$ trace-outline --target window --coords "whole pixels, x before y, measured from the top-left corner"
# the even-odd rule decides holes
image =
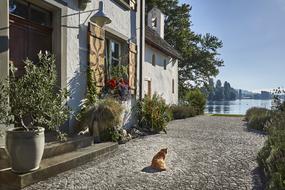
[[[48,11],[30,3],[26,1],[22,0],[10,0],[9,10],[11,14],[16,15],[20,17],[28,20],[43,26],[49,26],[50,28],[52,21],[52,13]]]
[[[152,26],[151,24],[152,28],[156,28],[157,26],[157,18],[155,17],[153,18],[152,19]]]
[[[120,58],[121,50],[121,45],[117,42],[113,40],[109,39],[106,39],[106,48],[105,57],[106,67],[107,77],[109,78],[113,77],[111,76],[111,72],[112,68],[121,64]]]
[[[175,93],[174,84],[174,79],[172,79],[172,93],[174,94]]]
[[[167,64],[166,59],[164,59],[164,70],[166,70]]]
[[[133,10],[136,10],[136,0],[115,0],[115,2],[116,2],[123,8],[127,10],[131,10],[129,9]]]
[[[156,58],[154,53],[152,56],[152,65],[155,66],[156,64]]]
[[[27,57],[35,63],[39,62],[37,54],[40,51],[46,51],[53,52],[53,37],[52,35],[53,31],[52,26],[52,12],[49,11],[32,4],[31,2],[35,2],[37,1],[14,0],[9,0],[9,18],[10,22],[9,29],[9,48],[10,60],[14,65],[17,69],[16,76],[22,76],[24,73],[24,68],[25,66],[23,62]]]

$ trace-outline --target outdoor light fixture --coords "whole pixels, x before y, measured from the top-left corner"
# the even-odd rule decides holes
[[[110,24],[111,23],[111,19],[107,16],[105,14],[103,11],[103,3],[101,0],[99,3],[99,11],[93,15],[90,19],[90,20],[92,23],[96,23],[98,26],[102,27],[106,24]]]
[[[79,0],[79,7],[82,11],[83,10],[88,6],[86,5],[92,1],[90,0]]]

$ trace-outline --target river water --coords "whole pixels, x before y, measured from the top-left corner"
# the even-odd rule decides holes
[[[205,113],[216,114],[245,114],[248,109],[252,107],[261,107],[270,109],[272,104],[272,100],[267,100],[247,99],[240,99],[242,100],[228,101],[209,101],[206,106]]]

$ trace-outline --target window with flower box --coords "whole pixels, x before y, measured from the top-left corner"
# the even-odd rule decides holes
[[[129,95],[130,95],[129,76],[128,77],[129,65],[128,63],[129,59],[129,54],[128,45],[125,41],[113,36],[113,35],[109,34],[106,39],[105,42],[105,79],[106,83],[104,92],[106,96],[110,96],[124,100],[128,99]]]
[[[106,47],[105,58],[107,79],[109,79],[113,77],[112,74],[112,69],[116,67],[121,65],[120,54],[121,56],[121,44],[114,40],[110,39],[106,39]]]

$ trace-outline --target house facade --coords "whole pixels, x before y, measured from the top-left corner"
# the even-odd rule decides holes
[[[55,54],[59,81],[58,85],[62,88],[67,88],[70,93],[70,98],[68,102],[69,107],[75,112],[79,110],[82,99],[85,98],[87,86],[87,69],[90,65],[92,72],[92,77],[97,79],[98,91],[103,86],[108,77],[108,70],[114,65],[132,65],[128,68],[130,72],[130,82],[132,89],[132,99],[135,99],[136,93],[136,73],[139,51],[140,31],[138,30],[140,23],[140,1],[134,0],[62,0],[0,0],[0,76],[2,79],[7,77],[9,72],[9,63],[14,64],[18,69],[17,74],[22,75],[24,67],[23,60],[27,57],[32,60],[36,60],[38,51],[49,51]],[[93,15],[101,10],[109,17],[111,23],[101,26],[90,21]],[[74,124],[75,120],[71,118],[69,122],[70,129]]]
[[[164,40],[164,27],[165,15],[157,8],[155,7],[149,11],[147,17],[147,25],[145,28],[145,60],[143,70],[143,76],[144,81],[143,90],[144,94],[149,95],[156,93],[160,95],[165,99],[167,104],[178,104],[178,61],[181,57],[179,53],[169,44]]]
[[[58,77],[58,87],[69,89],[70,95],[68,106],[75,112],[79,111],[82,100],[86,97],[88,74],[88,67],[91,71],[91,78],[96,80],[96,87],[99,92],[106,84],[112,76],[112,68],[119,65],[125,66],[128,71],[128,82],[131,89],[131,98],[123,103],[126,107],[127,123],[132,123],[131,108],[139,98],[143,98],[145,94],[151,95],[156,92],[164,97],[169,104],[175,104],[178,100],[178,73],[177,66],[180,55],[163,39],[164,31],[164,16],[157,8],[148,16],[149,24],[145,26],[144,0],[0,0],[0,79],[6,78],[9,74],[9,64],[14,64],[18,69],[17,73],[20,77],[24,68],[23,60],[27,57],[32,60],[36,60],[38,51],[49,51],[55,53]],[[90,20],[100,11],[107,15],[110,22],[101,25]],[[71,116],[67,127],[71,133],[76,120]]]

